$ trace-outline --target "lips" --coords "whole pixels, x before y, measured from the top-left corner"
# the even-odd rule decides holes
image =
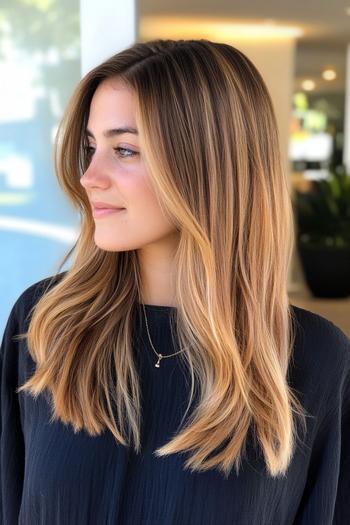
[[[92,208],[92,214],[95,219],[102,218],[106,217],[110,215],[115,215],[120,213],[127,210],[125,209],[127,208],[112,206],[111,204],[99,201],[94,201],[96,202],[91,202]]]
[[[111,204],[103,202],[97,202],[97,201],[91,203],[93,209],[103,209],[105,210],[110,209],[119,210],[124,209],[126,208],[115,206]]]

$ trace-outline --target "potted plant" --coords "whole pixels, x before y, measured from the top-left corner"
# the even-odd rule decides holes
[[[319,297],[346,297],[350,295],[350,175],[345,172],[344,167],[329,172],[327,179],[313,181],[311,192],[295,191],[295,201],[297,225],[297,247],[306,281],[313,295]]]

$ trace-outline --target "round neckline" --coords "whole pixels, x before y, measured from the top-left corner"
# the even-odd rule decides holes
[[[173,311],[177,309],[178,308],[174,306],[164,305],[157,305],[142,303],[137,303],[137,304],[140,309],[143,305],[145,307],[146,311]]]

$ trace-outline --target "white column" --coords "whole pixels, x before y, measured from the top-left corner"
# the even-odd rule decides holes
[[[138,30],[138,23],[137,0],[104,0],[101,2],[94,0],[80,0],[80,20],[81,42],[81,73],[83,77],[88,71],[114,54],[132,44],[137,40]]]
[[[346,76],[345,92],[345,104],[344,127],[344,143],[343,162],[346,167],[348,173],[350,173],[350,43],[347,47],[346,69],[345,78]]]

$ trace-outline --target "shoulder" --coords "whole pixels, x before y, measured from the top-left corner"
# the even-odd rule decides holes
[[[342,362],[343,364],[350,363],[350,339],[341,328],[328,319],[314,312],[298,307],[292,304],[291,307],[295,323],[297,341],[304,349],[304,351],[315,352],[319,356],[324,353],[328,356],[330,356],[338,362]]]
[[[1,384],[9,386],[16,385],[17,377],[20,377],[29,366],[33,365],[28,352],[26,343],[18,339],[19,335],[23,334],[27,331],[32,310],[36,303],[48,289],[60,280],[66,272],[62,272],[35,282],[22,291],[13,305],[8,317],[2,337],[1,341],[0,354]]]
[[[33,283],[22,291],[14,303],[9,316],[9,321],[15,318],[18,324],[22,327],[28,319],[28,316],[35,305],[39,300],[49,289],[60,281],[67,272],[65,271],[50,276]]]
[[[314,396],[323,399],[326,403],[335,397],[337,392],[341,392],[350,380],[350,340],[341,328],[328,319],[318,314],[291,304],[291,312],[295,329],[295,340],[291,363],[291,372],[293,380],[302,390],[312,392]]]

